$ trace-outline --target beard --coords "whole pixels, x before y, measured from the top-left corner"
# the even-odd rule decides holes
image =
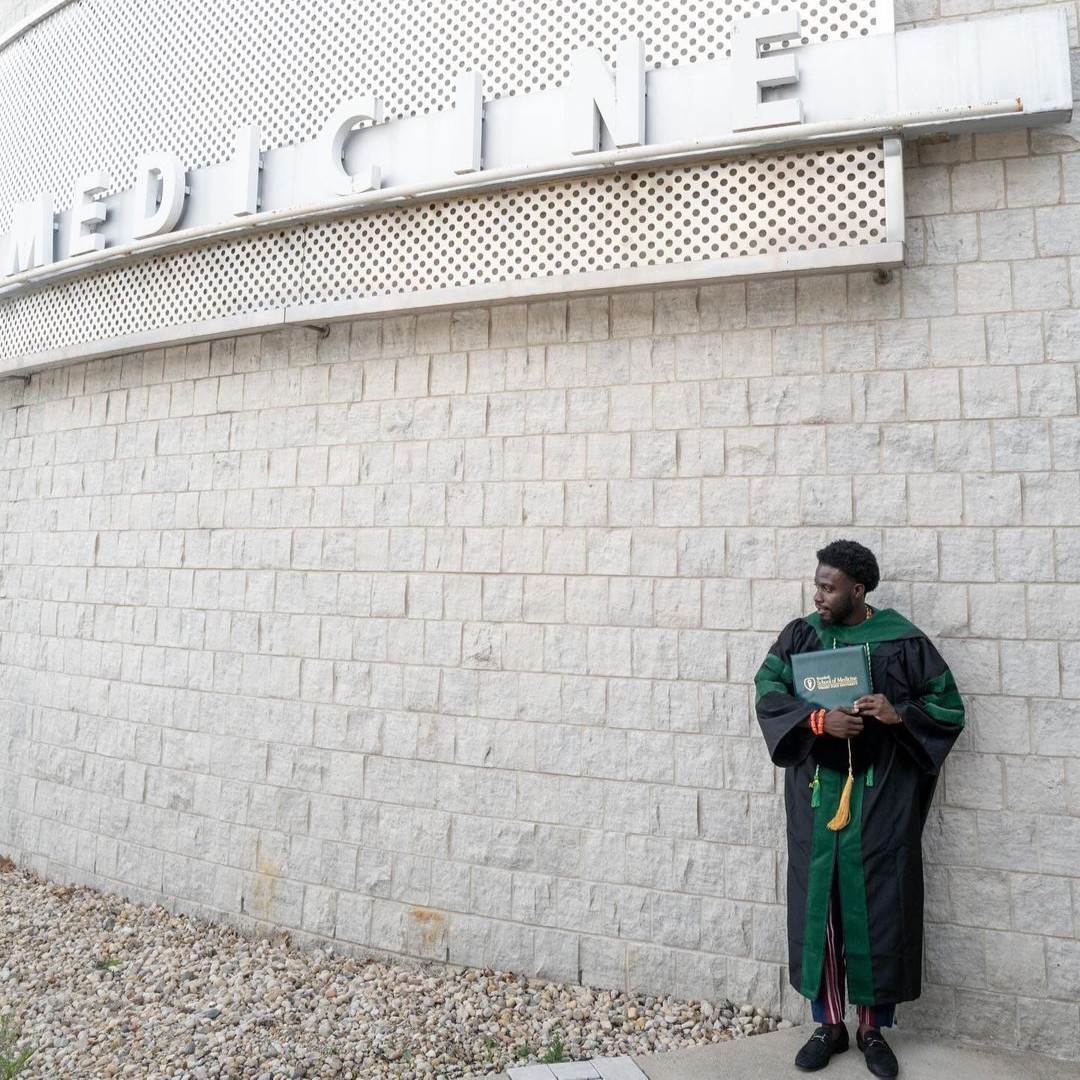
[[[855,606],[854,599],[849,595],[844,602],[839,604],[834,608],[826,611],[821,614],[821,621],[826,624],[843,624],[853,613]]]

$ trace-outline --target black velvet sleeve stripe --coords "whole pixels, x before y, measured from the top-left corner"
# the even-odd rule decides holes
[[[790,656],[795,652],[807,651],[819,647],[817,636],[804,620],[800,619],[788,624],[770,649],[755,678],[757,716],[773,762],[779,767],[788,767],[802,761],[810,752],[814,737],[808,728],[799,727],[809,714],[809,706],[795,697],[791,677]]]
[[[898,742],[911,754],[923,772],[929,775],[937,775],[944,760],[963,728],[965,716],[963,703],[951,671],[929,639],[921,637],[904,642],[905,659],[910,675],[910,686],[919,688],[909,701],[892,702],[902,721],[896,732]]]

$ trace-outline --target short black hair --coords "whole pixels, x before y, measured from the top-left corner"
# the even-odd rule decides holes
[[[854,581],[862,584],[867,595],[876,588],[880,580],[880,573],[877,560],[872,551],[857,542],[849,540],[838,540],[830,543],[816,553],[819,563],[841,571]]]

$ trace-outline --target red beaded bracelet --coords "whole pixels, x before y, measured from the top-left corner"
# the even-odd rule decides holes
[[[812,733],[816,736],[820,736],[824,734],[824,729],[826,710],[822,709],[818,709],[813,712],[810,717],[810,725]]]

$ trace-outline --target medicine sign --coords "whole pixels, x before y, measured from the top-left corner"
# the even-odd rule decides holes
[[[125,139],[122,117],[132,117],[140,101],[95,101],[90,119],[116,111],[116,126],[104,124],[100,156],[83,144],[76,167],[38,162],[38,174],[70,178],[29,188],[16,176],[0,184],[0,306],[26,296],[6,343],[0,330],[0,356],[59,355],[36,332],[43,295],[98,274],[123,291],[116,273],[145,261],[281,232],[304,270],[279,301],[249,295],[227,310],[234,329],[411,307],[767,273],[897,265],[903,261],[902,138],[1058,122],[1071,115],[1068,27],[1062,10],[986,18],[895,32],[889,23],[819,41],[806,34],[807,7],[734,18],[725,48],[681,64],[676,50],[625,24],[603,49],[591,44],[564,52],[565,79],[521,77],[514,92],[484,93],[488,75],[479,26],[465,66],[453,67],[451,90],[439,107],[389,115],[386,102],[355,73],[349,93],[289,107],[310,113],[304,138],[276,143],[266,116],[211,134],[216,150],[197,157],[158,132]],[[605,244],[604,253],[582,251],[565,265],[539,260],[507,243],[464,272],[413,266],[413,287],[398,281],[395,229],[380,228],[380,240],[344,284],[315,281],[310,243],[334,260],[319,231],[348,218],[359,236],[375,216],[408,230],[412,208],[431,206],[446,245],[467,241],[446,221],[466,215],[489,246],[495,233],[489,215],[520,213],[522,200],[503,201],[514,191],[546,205],[579,191],[565,211],[580,218],[562,247]],[[64,14],[89,23],[82,39],[68,29],[73,52],[92,39],[93,20],[116,6],[114,0],[95,0],[84,7],[58,4],[53,15],[0,43],[0,80],[22,44]],[[207,300],[189,326],[227,332],[221,305]],[[6,140],[12,155],[41,155],[33,131],[13,131]],[[150,337],[104,333],[102,350],[163,338],[146,323]],[[607,177],[620,194],[606,210],[590,177]],[[253,70],[273,80],[273,58],[252,57]],[[692,191],[693,210],[669,202],[672,190]],[[811,166],[822,174],[813,192],[797,183]],[[51,78],[23,58],[23,78]],[[843,191],[832,191],[837,167],[850,173]],[[371,26],[343,25],[341,34],[371,35]],[[390,81],[423,77],[406,64]],[[551,218],[542,239],[559,246]],[[179,76],[173,69],[159,74],[174,87]],[[678,219],[663,225],[664,206]],[[0,118],[0,164],[6,139]],[[697,164],[714,170],[704,181]],[[171,102],[147,102],[165,112]]]

